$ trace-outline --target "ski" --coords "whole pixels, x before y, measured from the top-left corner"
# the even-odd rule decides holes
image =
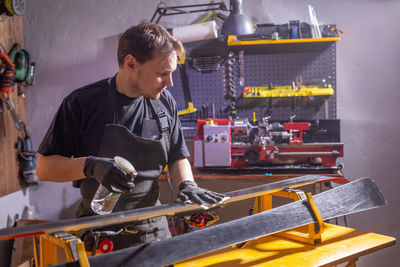
[[[91,267],[102,266],[139,266],[146,267],[163,266],[174,263],[215,250],[233,245],[314,222],[308,200],[299,200],[267,211],[196,231],[149,244],[141,245],[89,258]],[[369,178],[362,178],[352,182],[312,196],[321,216],[324,220],[359,212],[378,207],[384,206],[386,202],[375,182]],[[56,266],[79,266],[79,261]]]
[[[13,228],[5,228],[0,230],[0,240],[15,239],[13,238],[44,234],[49,234],[62,231],[69,232],[95,228],[147,219],[162,216],[171,215],[171,216],[190,213],[204,210],[204,207],[197,204],[171,203],[157,206],[118,212],[105,215],[101,215],[63,220],[39,224]],[[345,179],[320,175],[307,175],[284,180],[244,189],[224,193],[230,198],[221,203],[208,208],[217,208],[233,202],[251,198],[289,188],[294,188],[320,182],[325,182],[330,181],[340,183],[344,183],[349,182]]]

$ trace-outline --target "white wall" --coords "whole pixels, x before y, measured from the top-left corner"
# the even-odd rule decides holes
[[[0,228],[10,227],[14,225],[15,221],[22,218],[27,216],[29,211],[33,211],[30,206],[29,195],[29,191],[23,191],[22,190],[0,197]],[[25,209],[25,214],[24,212]]]
[[[338,116],[342,122],[342,140],[345,144],[344,171],[347,178],[353,179],[365,176],[374,177],[389,202],[387,207],[354,215],[349,218],[350,225],[356,228],[388,235],[399,238],[400,202],[398,191],[400,184],[397,173],[397,160],[400,150],[399,113],[400,91],[398,87],[400,83],[400,54],[397,47],[400,42],[400,32],[397,28],[400,23],[400,1],[378,0],[335,1],[323,0],[291,0],[283,1],[261,0],[244,0],[244,10],[256,22],[283,23],[293,19],[308,21],[307,4],[313,5],[319,20],[325,23],[335,23],[344,33],[341,41],[337,45],[337,60]],[[117,70],[116,57],[116,35],[143,19],[150,19],[159,1],[153,0],[148,1],[62,0],[43,0],[39,1],[27,1],[27,11],[24,17],[24,27],[25,45],[36,63],[37,69],[35,86],[28,88],[27,96],[30,127],[35,148],[38,146],[62,98],[77,87],[114,74]],[[44,219],[60,216],[62,208],[72,208],[79,194],[67,184],[53,184],[45,183],[41,188],[31,192],[31,201],[40,217]],[[391,266],[400,261],[399,245],[364,257],[358,262],[359,266]],[[197,15],[162,18],[161,25],[178,26],[194,22]],[[186,5],[189,1],[165,1],[168,5]],[[192,3],[203,3],[208,1],[190,1]],[[52,201],[50,205],[46,205],[49,197]]]

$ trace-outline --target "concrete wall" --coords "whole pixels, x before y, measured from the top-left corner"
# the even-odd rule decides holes
[[[314,5],[318,19],[324,23],[335,23],[344,33],[341,41],[337,45],[337,60],[338,116],[342,121],[342,140],[345,144],[344,173],[350,179],[366,176],[374,177],[389,202],[387,207],[350,216],[349,220],[350,226],[399,238],[400,204],[398,190],[400,186],[396,168],[400,147],[398,120],[400,95],[399,85],[400,61],[400,54],[397,47],[400,42],[400,35],[397,27],[400,23],[400,1],[378,0],[351,1],[303,0],[273,1],[269,0],[245,0],[243,9],[256,22],[284,23],[295,18],[309,22],[307,4]],[[117,71],[116,56],[116,35],[143,19],[150,19],[159,1],[153,0],[143,1],[67,0],[43,0],[39,1],[27,1],[27,11],[24,17],[24,31],[25,45],[36,63],[37,69],[35,86],[28,88],[27,97],[30,130],[32,134],[34,145],[37,148],[63,97],[76,88],[88,83],[112,75]],[[40,219],[53,219],[66,217],[74,207],[79,194],[78,190],[71,188],[70,183],[62,184],[43,183],[40,187],[32,188],[30,195],[31,203]],[[359,262],[359,266],[391,266],[400,261],[399,246],[395,246],[362,258]],[[169,26],[180,26],[194,22],[200,15],[180,16],[161,19],[161,24]],[[180,5],[188,3],[188,1],[166,0],[167,5]],[[190,1],[190,3],[203,3],[208,1]],[[219,191],[226,191],[222,185]]]

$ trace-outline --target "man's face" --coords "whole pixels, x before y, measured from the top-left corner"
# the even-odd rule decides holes
[[[164,55],[157,55],[152,59],[142,63],[137,62],[135,71],[133,73],[132,86],[135,93],[148,98],[153,99],[158,99],[162,91],[169,87],[173,86],[172,76],[172,72],[176,70],[177,66],[177,57],[175,52],[166,56]]]

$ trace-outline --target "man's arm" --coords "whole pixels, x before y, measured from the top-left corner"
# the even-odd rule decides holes
[[[175,160],[177,161],[168,164],[168,168],[171,179],[176,187],[177,187],[181,184],[180,183],[187,180],[194,181],[193,175],[192,171],[191,166],[187,158],[182,158],[184,159]]]
[[[133,179],[130,175],[123,171],[113,159],[109,158],[92,157],[70,158],[59,155],[54,155],[46,156],[39,154],[36,170],[39,179],[43,181],[62,182],[77,180],[87,177],[93,177],[98,183],[103,185],[110,191],[116,193],[129,192],[135,187]]]
[[[172,163],[169,163],[169,173],[175,185],[178,186],[179,190],[178,198],[183,202],[192,203],[197,203],[201,205],[208,204],[214,204],[218,203],[227,199],[225,195],[221,194],[202,188],[198,187],[194,180],[190,164],[188,160],[186,158],[180,159]]]
[[[64,182],[72,181],[81,179],[85,177],[83,170],[84,170],[84,164],[86,160],[86,157],[76,158],[70,158],[59,155],[55,155],[45,156],[40,153],[37,161],[36,170],[38,177],[41,181]]]

